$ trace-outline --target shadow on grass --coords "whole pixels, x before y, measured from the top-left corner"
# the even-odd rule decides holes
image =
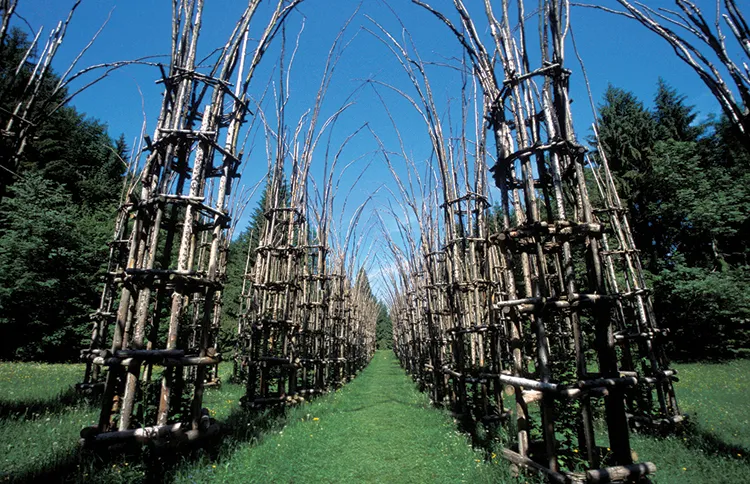
[[[28,420],[32,420],[42,415],[56,414],[65,412],[71,407],[83,404],[91,404],[94,400],[88,395],[82,394],[72,387],[54,397],[46,399],[20,400],[5,400],[0,397],[0,419],[12,417],[16,418],[23,417]]]
[[[52,459],[46,464],[14,474],[1,476],[4,481],[13,482],[84,482],[93,481],[100,482],[117,481],[153,483],[170,482],[181,466],[202,460],[216,461],[228,456],[241,444],[258,445],[265,435],[284,426],[287,420],[287,409],[281,407],[264,410],[249,410],[237,409],[225,419],[219,422],[221,430],[219,434],[195,443],[185,444],[178,447],[162,447],[155,445],[119,445],[105,449],[91,450],[78,447]],[[121,475],[108,477],[108,472],[112,472],[116,468],[125,473]]]
[[[673,431],[650,432],[642,431],[640,433],[647,436],[658,439],[662,439],[671,436],[679,438],[682,445],[688,449],[695,450],[710,455],[728,457],[741,462],[746,465],[750,466],[750,448],[745,446],[728,442],[715,433],[704,428],[693,420],[689,420]]]

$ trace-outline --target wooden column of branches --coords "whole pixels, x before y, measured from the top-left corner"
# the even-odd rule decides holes
[[[329,251],[322,233],[318,233],[318,237],[306,247],[307,252],[301,280],[303,287],[301,301],[299,305],[302,328],[299,334],[300,364],[300,379],[298,387],[298,393],[301,397],[310,396],[323,392],[326,387],[325,382],[325,350],[324,325],[328,313],[330,285],[328,283],[326,255]]]
[[[453,316],[452,325],[447,329],[455,367],[443,367],[451,377],[457,398],[456,410],[464,419],[487,423],[503,418],[502,388],[499,382],[490,376],[498,372],[495,366],[499,361],[497,350],[499,339],[504,336],[502,326],[494,324],[491,305],[494,286],[491,277],[491,263],[498,261],[490,253],[493,249],[488,240],[487,210],[489,206],[484,190],[484,168],[480,168],[476,176],[477,183],[472,187],[461,190],[456,187],[450,191],[457,197],[445,202],[445,249],[448,305]],[[451,182],[449,177],[444,182]]]
[[[409,296],[420,279],[406,275],[394,303],[394,330],[398,356],[417,378],[436,382],[434,364],[439,362],[439,348],[433,348],[430,362],[424,366],[419,327],[432,328],[441,312],[440,283],[445,280],[447,310],[452,315],[447,332],[451,358],[442,368],[452,378],[451,399],[455,411],[465,416],[506,419],[511,441],[503,456],[516,464],[540,471],[552,482],[606,482],[639,479],[655,470],[652,463],[634,464],[629,441],[629,426],[673,424],[682,420],[672,386],[675,372],[669,369],[662,345],[664,332],[657,327],[630,229],[605,162],[585,170],[585,148],[577,142],[573,128],[568,87],[570,72],[563,67],[568,21],[568,1],[543,1],[537,15],[525,13],[523,2],[504,2],[498,17],[489,1],[484,2],[493,51],[487,50],[471,15],[461,0],[453,0],[460,26],[428,4],[413,0],[445,23],[463,45],[484,95],[484,115],[497,151],[492,171],[500,194],[499,219],[494,227],[481,219],[486,207],[481,189],[458,191],[446,163],[452,156],[467,157],[466,148],[447,150],[422,64],[417,59],[402,63],[413,79],[424,76],[416,86],[424,107],[439,171],[450,174],[442,177],[445,205],[444,247],[434,253],[426,252],[432,277],[428,287],[431,318],[414,322]],[[540,33],[541,66],[533,70],[526,42],[527,26],[534,22]],[[602,414],[608,445],[597,445],[594,428],[596,416]],[[604,206],[592,207],[588,189],[596,183]],[[500,384],[516,402],[504,411]],[[584,465],[585,472],[573,472],[574,461]],[[495,66],[501,67],[505,80],[499,83]]]
[[[285,156],[283,137],[279,135],[279,146],[267,198],[264,228],[256,252],[256,261],[253,270],[245,276],[251,281],[244,296],[243,313],[240,320],[240,348],[247,377],[247,392],[243,402],[249,406],[259,406],[287,401],[296,398],[300,354],[297,348],[300,329],[300,302],[297,297],[302,293],[303,273],[307,253],[305,228],[306,210],[305,201],[306,181],[303,177],[304,167],[293,165],[290,193],[285,193],[283,167]]]
[[[365,368],[373,357],[376,349],[376,327],[379,310],[377,302],[363,285],[355,283],[351,291],[351,323],[349,334],[346,340],[347,349],[346,353],[347,363],[347,374],[350,379]]]
[[[343,373],[342,368],[345,362],[342,349],[343,343],[343,327],[347,321],[344,314],[346,306],[345,296],[347,282],[342,260],[340,256],[334,258],[330,271],[329,282],[330,286],[329,295],[328,314],[324,324],[323,332],[324,360],[325,367],[324,376],[324,390],[332,384],[339,387],[342,383]]]
[[[448,289],[445,250],[434,250],[424,254],[426,275],[425,286],[428,323],[427,327],[428,335],[427,349],[429,356],[424,377],[426,384],[431,390],[431,400],[438,405],[444,404],[447,400],[452,407],[456,406],[456,391],[450,391],[450,373],[443,369],[454,368],[453,356],[448,345],[448,328],[452,327],[451,323],[453,314],[448,304]]]
[[[312,108],[302,115],[290,136],[284,135],[288,130],[284,124],[288,79],[282,59],[280,66],[280,101],[277,106],[278,130],[271,189],[266,208],[266,221],[260,241],[255,266],[245,275],[247,283],[243,291],[243,313],[239,322],[241,374],[246,378],[247,391],[242,403],[251,407],[295,403],[345,383],[367,364],[374,353],[376,324],[378,309],[372,296],[353,286],[348,271],[356,265],[354,259],[347,259],[347,251],[331,248],[333,201],[338,185],[333,178],[337,161],[344,147],[355,135],[347,137],[329,166],[328,155],[324,155],[324,181],[322,193],[308,192],[308,185],[315,186],[310,170],[316,146],[323,134],[351,104],[347,102],[318,127],[322,104],[330,85],[334,70],[347,44],[342,47],[342,39],[353,15],[339,32],[329,52],[320,85]],[[284,163],[291,164],[290,193],[282,195]],[[361,206],[354,216],[354,226],[361,212]]]
[[[240,129],[249,111],[247,89],[258,63],[281,23],[297,2],[279,1],[245,68],[245,56],[250,23],[260,2],[250,0],[226,44],[218,52],[215,63],[202,70],[197,63],[197,50],[205,0],[174,0],[173,11],[171,64],[162,68],[163,102],[154,137],[145,139],[147,156],[138,178],[119,214],[110,264],[110,279],[104,290],[91,348],[81,356],[95,365],[107,367],[99,424],[81,431],[83,444],[196,440],[217,430],[202,405],[204,386],[221,357],[216,346],[221,294],[225,276],[227,237],[230,219],[228,206],[241,157],[237,150]],[[114,321],[114,328],[109,330],[107,322]]]
[[[130,206],[127,202],[128,188],[126,179],[123,199],[119,207],[116,219],[113,240],[108,244],[110,248],[107,271],[98,308],[92,315],[92,334],[89,347],[80,353],[86,364],[83,381],[76,385],[76,390],[89,393],[99,393],[104,387],[104,382],[101,370],[103,366],[95,364],[92,359],[87,357],[94,350],[104,349],[109,341],[109,332],[116,321],[116,301],[119,284],[115,279],[114,275],[123,273],[127,263],[129,239],[124,235],[128,228],[131,213]]]
[[[406,33],[401,41],[378,25],[381,34],[376,34],[394,54],[411,81],[417,94],[414,99],[405,95],[424,120],[433,147],[434,171],[428,178],[434,178],[438,186],[425,198],[439,204],[440,210],[429,216],[408,198],[426,196],[425,186],[420,194],[408,193],[403,183],[399,183],[406,204],[418,221],[421,233],[419,243],[408,237],[406,255],[391,242],[392,253],[399,263],[400,277],[396,282],[394,320],[397,350],[406,367],[423,388],[429,388],[435,403],[449,403],[454,414],[468,427],[481,423],[494,430],[498,422],[507,417],[502,400],[502,385],[495,376],[502,369],[501,348],[507,346],[505,326],[499,323],[500,314],[493,310],[492,301],[501,296],[498,278],[502,268],[498,248],[490,241],[488,211],[490,204],[487,191],[485,132],[475,133],[477,141],[469,142],[471,126],[482,126],[482,113],[474,113],[474,121],[468,117],[472,95],[464,89],[461,93],[462,121],[458,133],[449,132],[455,128],[443,121],[436,106],[430,81],[424,64]],[[424,183],[413,168],[408,179]],[[412,227],[409,222],[402,222],[401,233],[408,233]],[[470,77],[465,75],[463,86],[471,85]]]
[[[646,284],[638,250],[635,246],[627,217],[628,208],[622,204],[609,169],[606,152],[599,146],[600,160],[598,165],[592,165],[591,170],[601,202],[593,211],[597,221],[607,228],[602,235],[602,255],[608,293],[615,296],[614,304],[615,320],[613,337],[618,348],[620,375],[638,377],[638,385],[626,393],[628,416],[631,427],[639,427],[667,429],[684,420],[679,408],[672,382],[677,372],[669,368],[665,348],[668,332],[665,328],[660,328],[657,322],[649,289]]]
[[[246,311],[240,322],[242,360],[247,376],[247,392],[243,400],[245,405],[255,407],[286,403],[292,404],[343,385],[366,366],[374,354],[375,342],[375,328],[378,311],[376,300],[360,286],[351,284],[341,257],[337,257],[335,263],[327,265],[326,259],[327,247],[323,244],[297,245],[289,246],[287,236],[292,236],[295,243],[306,241],[304,232],[293,231],[305,226],[301,219],[299,225],[292,221],[278,226],[295,228],[272,242],[279,245],[266,245],[271,239],[267,237],[262,238],[255,270],[250,276],[254,281],[246,297]],[[300,217],[301,210],[271,210],[267,213],[272,217],[282,213]],[[275,225],[271,218],[266,227]],[[260,261],[263,256],[272,263]]]
[[[324,348],[327,348],[327,368],[324,389],[341,387],[349,381],[366,366],[374,353],[375,341],[375,328],[377,309],[375,301],[359,282],[352,283],[346,267],[344,253],[337,253],[330,271],[329,313],[324,325]]]
[[[434,395],[433,362],[429,350],[430,340],[428,333],[426,304],[427,300],[419,296],[425,293],[427,285],[416,276],[422,274],[419,270],[413,270],[419,261],[416,257],[403,257],[396,252],[397,262],[399,267],[398,274],[392,282],[398,287],[392,295],[391,306],[391,314],[393,323],[394,351],[406,370],[419,385],[421,390],[429,389]],[[442,393],[447,393],[448,381],[444,381],[445,389]]]
[[[495,429],[498,423],[507,418],[502,395],[503,386],[495,377],[506,365],[508,341],[502,314],[493,310],[492,302],[500,295],[497,276],[500,272],[500,260],[497,247],[490,243],[488,212],[489,203],[486,194],[483,163],[477,163],[475,172],[460,167],[453,155],[457,150],[438,150],[437,157],[445,156],[441,180],[446,201],[441,205],[444,226],[439,250],[429,250],[430,244],[411,248],[415,254],[403,257],[393,252],[399,260],[400,279],[393,303],[394,332],[396,353],[422,389],[429,389],[434,404],[447,404],[468,429],[481,423],[488,429]],[[459,173],[470,183],[458,184],[454,175]],[[422,220],[421,225],[428,231],[438,231]],[[437,136],[441,144],[449,142]]]

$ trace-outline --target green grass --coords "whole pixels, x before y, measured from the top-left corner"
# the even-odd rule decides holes
[[[29,475],[59,466],[71,455],[77,452],[78,438],[81,428],[92,423],[96,417],[94,409],[74,393],[72,387],[83,376],[83,365],[20,363],[2,363],[0,367],[0,474],[4,481]]]
[[[79,429],[96,421],[99,410],[69,390],[82,376],[82,365],[0,364],[0,481],[81,482],[142,482],[151,479],[181,482],[225,481],[286,483],[291,482],[517,482],[508,475],[506,464],[498,458],[486,460],[483,454],[470,448],[467,437],[456,430],[456,423],[444,412],[434,409],[398,365],[392,353],[378,352],[370,366],[345,388],[284,412],[247,413],[238,408],[243,386],[230,384],[206,392],[205,405],[227,431],[220,444],[207,450],[186,451],[176,455],[136,454],[93,454],[77,448]],[[659,470],[652,480],[656,483],[750,483],[750,382],[744,377],[750,373],[750,360],[739,360],[725,364],[676,364],[681,381],[676,385],[682,409],[691,415],[691,425],[686,433],[663,438],[634,435],[633,446],[641,461],[653,461]],[[226,383],[231,365],[222,365],[222,378]]]
[[[466,436],[457,432],[455,424],[449,416],[431,407],[426,395],[418,392],[399,366],[392,352],[378,352],[370,366],[351,383],[340,390],[289,411],[283,425],[266,435],[255,445],[237,447],[235,451],[216,462],[204,461],[179,469],[176,482],[195,482],[222,481],[267,483],[308,482],[416,482],[510,482],[505,464],[495,460],[485,461],[483,454],[471,449]]]
[[[660,438],[638,435],[634,436],[632,445],[641,460],[655,462],[658,470],[653,480],[656,484],[669,483],[701,484],[706,483],[750,483],[750,383],[746,377],[750,372],[750,360],[736,360],[727,363],[717,364],[702,363],[677,365],[680,381],[677,385],[678,399],[682,410],[690,415],[690,427],[683,434]]]
[[[5,408],[12,405],[17,406],[30,406],[36,403],[50,403],[58,399],[63,394],[67,393],[75,383],[79,382],[82,377],[84,370],[84,365],[28,363],[0,363],[0,404]]]

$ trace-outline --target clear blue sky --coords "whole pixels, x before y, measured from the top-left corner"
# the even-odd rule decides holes
[[[630,90],[650,106],[658,77],[662,77],[686,96],[703,116],[718,112],[718,105],[695,74],[683,64],[663,41],[633,21],[594,10],[577,8],[573,12],[573,27],[578,47],[586,65],[595,101],[599,101],[609,83]],[[82,60],[80,66],[168,53],[171,15],[170,0],[83,0],[69,28],[68,36],[54,63],[57,72],[62,72],[111,13],[111,19],[98,40]],[[123,134],[130,144],[138,136],[143,120],[143,105],[148,123],[147,133],[152,132],[159,107],[160,86],[153,82],[159,77],[156,68],[132,66],[113,73],[106,79],[78,96],[73,103],[78,110],[107,124],[112,138]],[[354,0],[305,0],[288,24],[287,35],[292,43],[304,18],[305,27],[292,74],[291,101],[287,117],[293,126],[298,117],[312,105],[327,52],[338,31],[357,6]],[[341,62],[323,111],[323,117],[331,115],[364,79],[373,78],[410,91],[407,79],[383,44],[361,28],[374,28],[368,15],[398,35],[399,27],[390,9],[381,0],[363,0],[360,11],[348,31],[347,39],[354,39]],[[437,62],[460,56],[460,49],[445,27],[433,17],[407,0],[391,0],[389,4],[409,29],[423,58]],[[383,108],[371,88],[365,88],[355,97],[356,105],[344,115],[333,133],[334,146],[365,122],[394,150],[398,150],[397,140]],[[366,155],[360,166],[373,159],[365,177],[353,190],[345,211],[340,200],[337,205],[345,223],[355,207],[380,185],[394,186],[389,173],[381,159],[373,155],[376,145],[371,136],[362,133],[345,152],[347,160]],[[200,44],[204,54],[223,44],[246,2],[238,0],[208,0]],[[394,94],[381,90],[398,122],[406,144],[416,160],[422,162],[429,156],[430,150],[424,126],[407,103]],[[66,16],[74,0],[21,0],[18,11],[36,30],[43,26],[46,32]],[[572,48],[568,45],[567,66],[575,72],[570,84],[574,118],[580,138],[588,137],[592,116],[584,84]],[[442,103],[459,95],[460,81],[456,72],[435,66],[431,72],[437,100]],[[243,174],[242,183],[251,187],[266,173],[266,163],[262,143],[258,143]],[[250,92],[259,96],[273,70],[275,50],[270,50]],[[342,198],[358,173],[352,170],[342,177]],[[388,193],[382,189],[371,206],[376,207],[387,203]],[[450,0],[434,0],[431,5],[451,13]],[[377,235],[373,232],[375,250],[382,252]],[[601,4],[616,8],[614,0],[602,0]],[[246,224],[248,209],[239,224],[241,230]],[[480,8],[480,1],[469,0],[468,5]],[[375,276],[379,268],[370,266],[371,275]],[[712,9],[704,0],[699,5]]]

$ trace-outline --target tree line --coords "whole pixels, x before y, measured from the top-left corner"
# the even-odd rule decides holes
[[[28,117],[42,120],[27,138],[24,152],[11,164],[3,164],[0,175],[7,190],[0,204],[0,332],[0,359],[28,359],[48,361],[72,360],[89,336],[89,314],[98,306],[99,288],[113,228],[114,213],[119,203],[128,152],[124,139],[113,140],[108,136],[106,124],[87,117],[71,106],[64,106],[49,115]],[[14,28],[5,39],[0,50],[0,120],[5,127],[34,69],[33,55],[23,62],[30,43],[25,33]],[[0,147],[4,158],[14,151],[14,134],[4,131],[0,137]],[[42,80],[40,90],[52,92],[60,79],[57,74],[50,72]],[[68,96],[63,88],[47,104],[59,103]],[[47,109],[43,104],[32,109]]]
[[[735,356],[745,351],[750,343],[750,275],[748,237],[750,231],[750,153],[736,124],[730,123],[725,116],[699,121],[697,112],[678,91],[660,79],[650,110],[633,93],[610,85],[598,107],[599,149],[606,155],[621,197],[626,202],[637,247],[654,291],[655,307],[663,327],[669,327],[675,356],[685,359],[720,358]],[[593,136],[589,142],[596,147]]]

